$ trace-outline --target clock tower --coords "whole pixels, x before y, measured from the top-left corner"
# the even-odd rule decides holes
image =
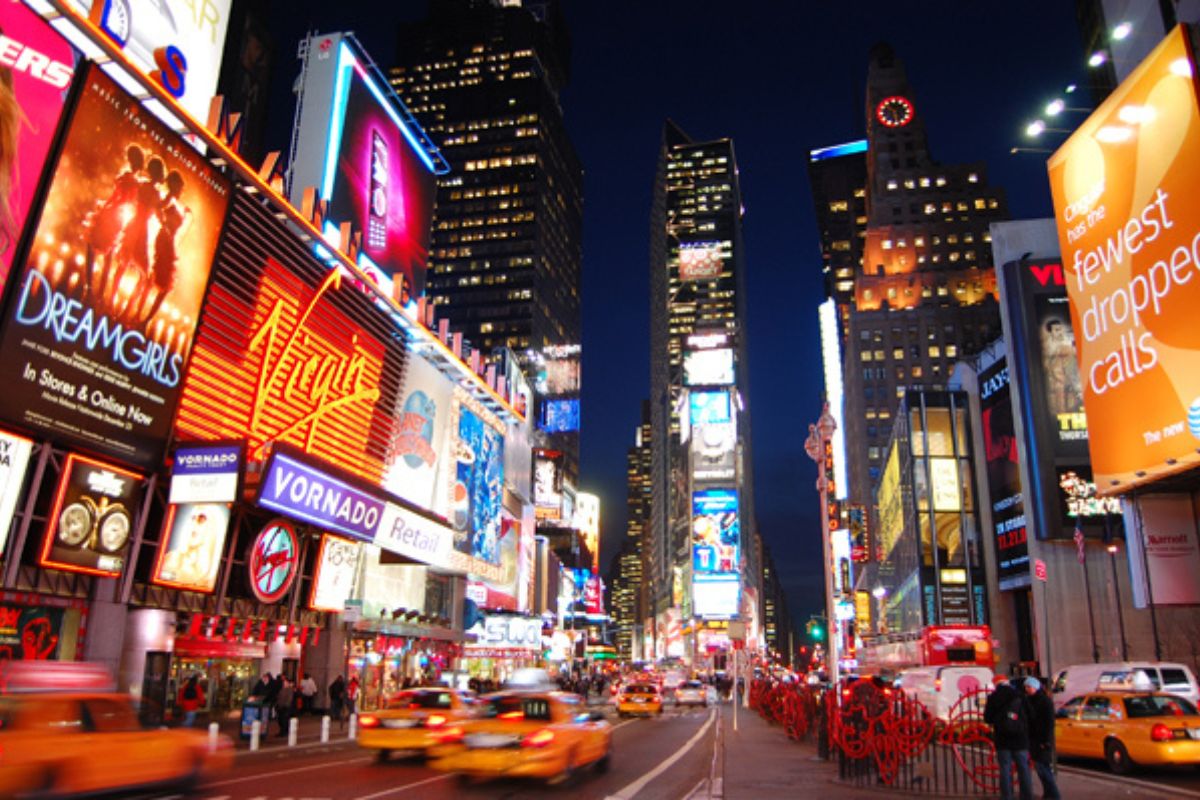
[[[869,145],[868,154],[868,180],[871,189],[868,196],[881,197],[886,191],[886,176],[902,172],[928,171],[930,161],[923,118],[912,88],[908,82],[903,65],[888,44],[879,44],[872,48],[869,61],[865,110]],[[873,222],[877,219],[868,205],[868,212]]]

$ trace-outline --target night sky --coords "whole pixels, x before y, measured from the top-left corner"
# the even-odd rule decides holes
[[[864,92],[868,52],[874,43],[888,40],[907,67],[916,113],[925,115],[932,157],[944,163],[986,161],[990,182],[1004,187],[1014,219],[1051,215],[1044,154],[1009,154],[1023,139],[1024,126],[1068,83],[1086,83],[1086,69],[1072,3],[1067,0],[863,0],[859,2],[750,0],[564,0],[573,43],[571,83],[562,99],[567,125],[585,170],[582,489],[602,496],[603,565],[606,569],[623,533],[625,518],[625,460],[649,386],[648,248],[651,192],[663,121],[670,117],[697,141],[733,138],[743,192],[751,406],[758,524],[787,588],[791,612],[801,621],[823,606],[814,465],[802,451],[808,424],[818,418],[823,387],[816,310],[823,297],[819,243],[807,177],[808,150],[863,137],[865,130]],[[298,71],[294,46],[305,30],[352,30],[385,70],[394,57],[394,22],[423,17],[426,0],[377,1],[277,3],[277,64],[271,114],[285,124],[294,110],[287,92]],[[288,125],[276,124],[271,147],[286,150]]]

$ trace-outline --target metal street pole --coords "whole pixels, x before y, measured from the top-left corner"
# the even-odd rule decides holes
[[[805,445],[807,454],[818,464],[818,476],[816,487],[819,493],[821,506],[820,522],[825,582],[827,643],[826,652],[828,676],[831,684],[837,686],[839,678],[837,637],[834,630],[835,613],[834,609],[833,570],[830,534],[828,527],[828,494],[829,488],[825,468],[825,446],[832,437],[837,426],[826,403],[817,424],[810,424],[808,437]]]

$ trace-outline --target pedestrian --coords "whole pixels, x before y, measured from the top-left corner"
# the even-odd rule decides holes
[[[295,699],[295,691],[290,681],[280,676],[281,687],[275,698],[275,710],[281,737],[288,733],[288,725],[293,713],[293,707]]]
[[[270,672],[264,672],[260,678],[253,687],[250,693],[251,696],[255,696],[261,698],[265,698],[269,692],[270,687],[272,683],[272,676]]]
[[[1023,691],[1004,679],[998,678],[998,684],[987,700],[984,710],[984,721],[992,727],[998,772],[1001,800],[1012,800],[1012,768],[1016,766],[1019,784],[1020,800],[1032,800],[1032,781],[1029,763],[1030,735],[1030,720],[1029,705]]]
[[[1061,800],[1061,794],[1057,786],[1053,768],[1053,758],[1055,743],[1055,711],[1053,701],[1044,690],[1040,681],[1032,676],[1024,680],[1024,689],[1030,712],[1030,754],[1034,768],[1042,784],[1044,800]]]
[[[339,674],[329,686],[328,690],[331,714],[338,722],[340,730],[344,725],[344,712],[346,700],[346,685],[342,675]]]
[[[346,696],[348,712],[352,715],[357,713],[360,690],[360,683],[357,675],[352,675],[347,687]]]
[[[300,686],[301,706],[302,713],[306,712],[311,715],[315,713],[315,703],[318,690],[317,685],[309,673],[305,673]]]
[[[177,703],[184,713],[183,727],[194,727],[198,710],[205,705],[205,696],[202,688],[199,683],[198,674],[192,674],[180,690]]]

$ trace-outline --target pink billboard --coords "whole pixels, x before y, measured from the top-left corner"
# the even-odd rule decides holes
[[[69,43],[19,0],[1,0],[4,15],[0,23],[0,289],[6,283],[15,251],[32,204],[39,180],[59,122],[74,71],[75,54]]]

